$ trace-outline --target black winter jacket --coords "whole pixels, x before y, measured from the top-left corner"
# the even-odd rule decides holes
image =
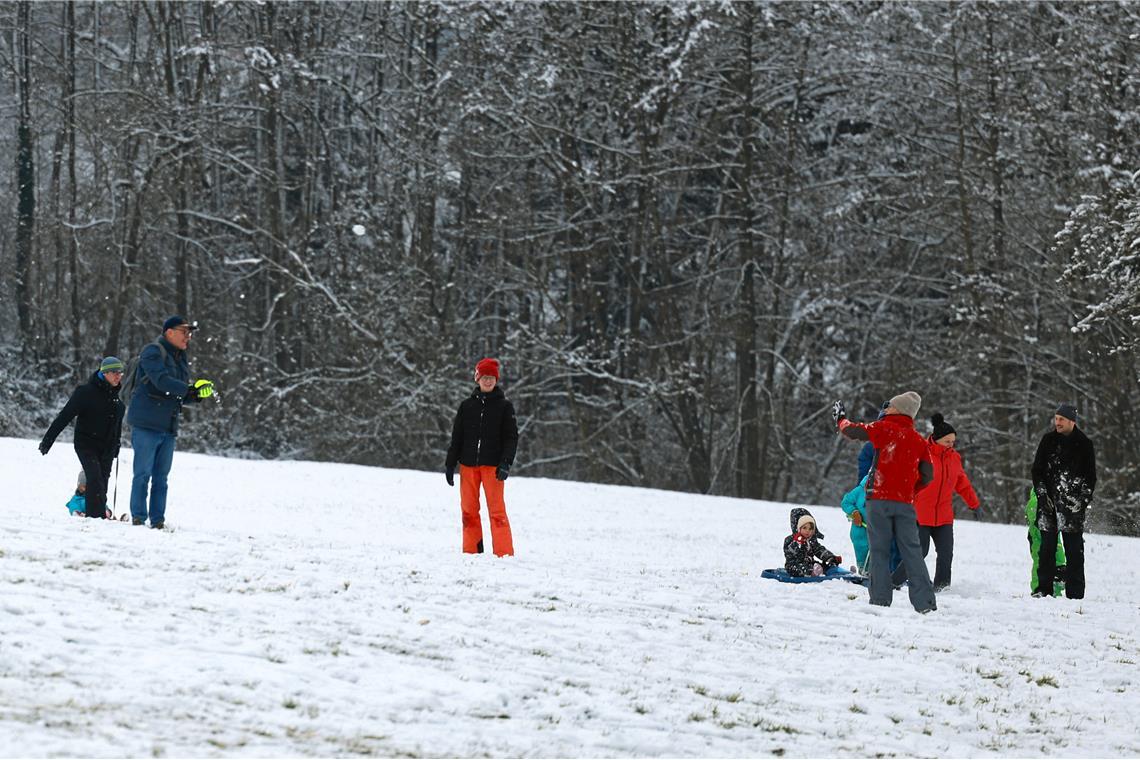
[[[823,546],[820,540],[823,536],[818,530],[810,539],[806,539],[797,530],[799,518],[804,515],[811,516],[810,512],[803,508],[794,508],[790,514],[790,522],[793,533],[784,539],[785,568],[789,575],[799,577],[811,576],[814,562],[820,562],[824,568],[839,565],[839,558]]]
[[[87,382],[75,389],[67,403],[52,423],[43,438],[43,443],[50,447],[61,432],[75,418],[74,444],[76,448],[90,449],[118,456],[124,407],[119,397],[120,388],[112,385],[96,371]]]
[[[460,405],[454,420],[450,445],[447,453],[446,466],[447,470],[454,470],[457,463],[466,466],[512,466],[518,443],[518,430],[514,407],[506,398],[501,388],[497,387],[486,395],[478,389]]]
[[[1033,485],[1039,500],[1039,516],[1043,506],[1048,512],[1048,505],[1041,505],[1043,492],[1050,499],[1058,512],[1071,515],[1082,515],[1090,504],[1096,483],[1095,451],[1092,443],[1079,428],[1075,428],[1068,436],[1052,430],[1043,437],[1037,450],[1032,470]]]

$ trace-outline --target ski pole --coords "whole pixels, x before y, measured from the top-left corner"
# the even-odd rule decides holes
[[[115,485],[113,495],[112,515],[114,516],[117,510],[117,490],[119,475],[119,457],[116,455],[115,478]]]

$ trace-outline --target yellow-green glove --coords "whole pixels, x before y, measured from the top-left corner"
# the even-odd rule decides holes
[[[214,387],[212,381],[205,379],[200,379],[194,382],[193,387],[199,399],[205,399],[214,395]]]

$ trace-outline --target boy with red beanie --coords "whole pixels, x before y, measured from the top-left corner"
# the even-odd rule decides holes
[[[504,485],[517,450],[518,432],[514,407],[498,385],[501,365],[495,358],[484,358],[477,363],[475,371],[476,387],[471,395],[461,403],[455,418],[445,466],[447,485],[454,485],[455,467],[459,465],[464,553],[483,553],[479,490],[481,485],[487,502],[494,555],[509,556],[514,555],[512,537],[504,500]]]

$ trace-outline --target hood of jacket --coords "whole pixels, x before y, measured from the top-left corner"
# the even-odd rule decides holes
[[[122,385],[114,386],[101,375],[100,371],[96,370],[89,379],[88,383],[104,393],[108,393],[113,397],[118,397]]]
[[[471,395],[471,397],[478,398],[482,397],[488,400],[492,399],[505,398],[505,394],[500,387],[497,385],[490,393],[484,393],[477,385]]]
[[[790,525],[792,534],[795,534],[798,530],[797,526],[801,517],[806,516],[811,517],[816,526],[815,538],[822,540],[824,537],[822,533],[819,529],[819,525],[812,514],[807,508],[797,507],[790,510]]]

